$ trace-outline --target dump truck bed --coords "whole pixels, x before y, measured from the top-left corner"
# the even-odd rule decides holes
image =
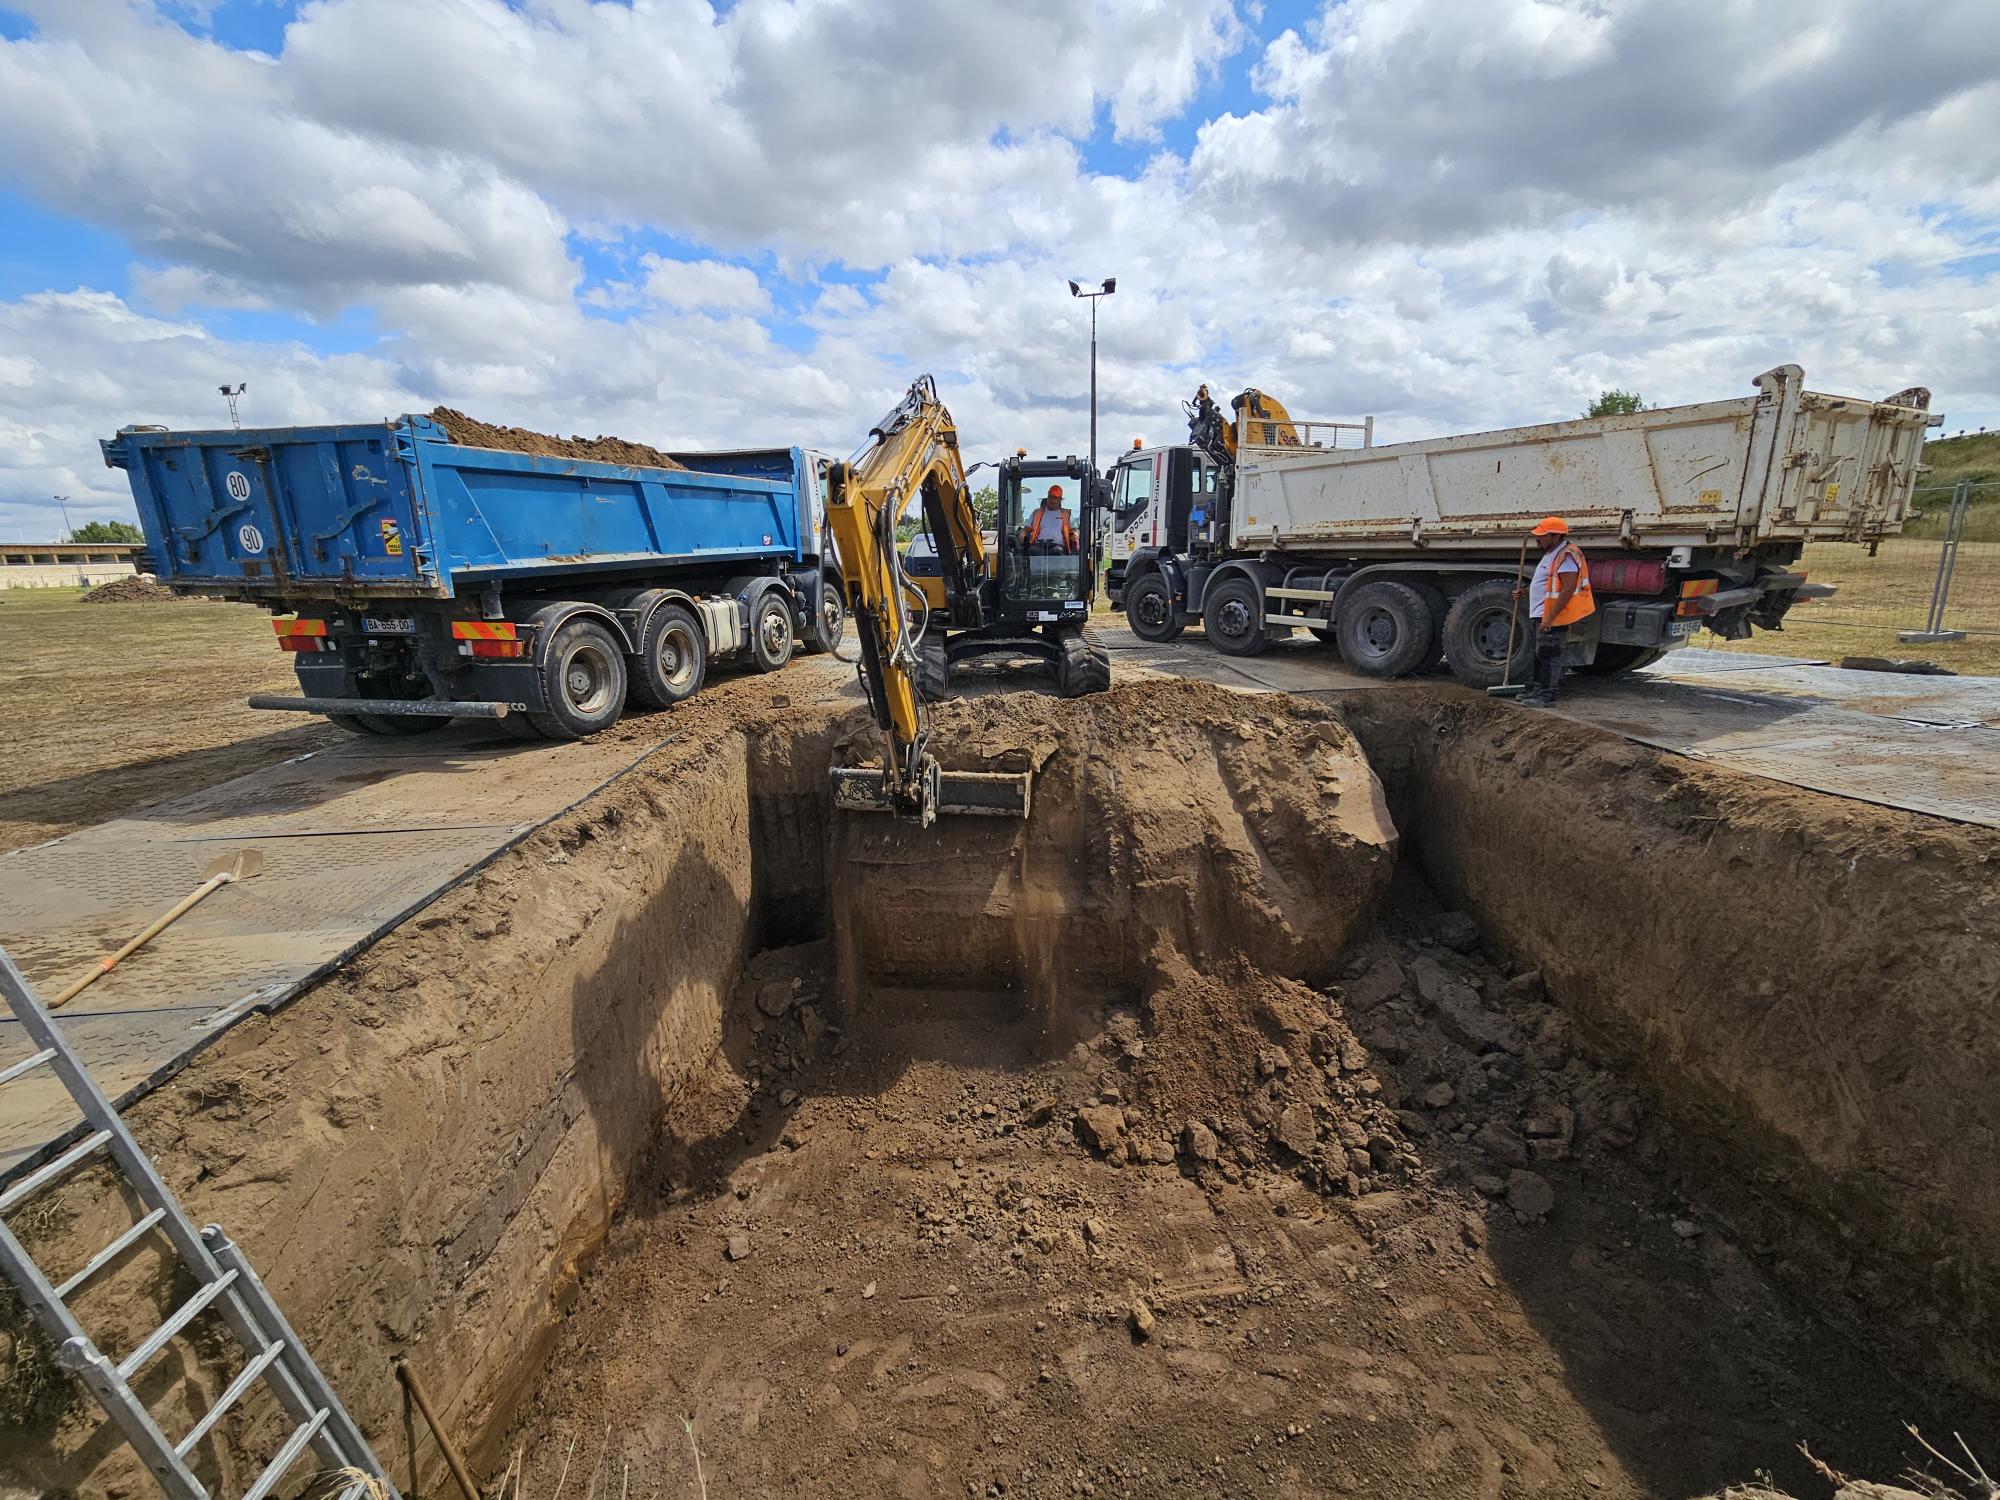
[[[1736,399],[1360,449],[1251,445],[1245,423],[1226,545],[1232,551],[1370,552],[1488,548],[1546,514],[1562,514],[1582,536],[1615,538],[1626,548],[1752,546],[1763,542],[1875,538],[1900,530],[1919,468],[1930,393],[1917,388],[1880,401],[1807,392],[1800,367],[1788,364],[1757,378],[1758,394]],[[1299,435],[1310,446],[1315,423],[1299,422]]]
[[[698,471],[701,455],[687,454],[688,472],[462,446],[427,416],[405,416],[392,421],[312,427],[182,432],[129,428],[101,445],[108,465],[126,469],[156,570],[164,582],[186,591],[272,599],[336,595],[445,599],[489,581],[598,575],[776,559],[802,560],[812,547],[812,463],[800,449],[770,450],[753,465],[722,456],[720,473]]]

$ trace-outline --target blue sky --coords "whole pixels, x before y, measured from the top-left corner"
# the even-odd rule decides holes
[[[982,9],[944,0],[587,3],[583,0],[328,0],[306,8],[239,0],[20,0],[0,12],[0,422],[0,533],[46,529],[56,492],[90,515],[130,514],[118,477],[97,464],[96,440],[124,422],[216,423],[220,382],[247,380],[246,421],[368,420],[446,402],[497,420],[682,444],[793,440],[845,451],[915,371],[936,373],[973,445],[1076,448],[1088,331],[1064,278],[1118,275],[1103,321],[1101,400],[1110,430],[1170,434],[1194,382],[1255,382],[1320,417],[1374,416],[1385,440],[1568,416],[1610,384],[1668,403],[1740,393],[1772,362],[1798,360],[1815,387],[1868,396],[1928,383],[1956,427],[2000,423],[2000,30],[1977,0],[1945,0],[1915,29],[1862,0],[1828,0],[1776,51],[1760,18],[1716,0],[1345,0],[1326,9],[1303,0],[1032,0]]]

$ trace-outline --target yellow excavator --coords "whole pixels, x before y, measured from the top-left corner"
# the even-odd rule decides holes
[[[1032,789],[1028,774],[944,771],[929,750],[928,702],[945,696],[951,663],[982,653],[1037,658],[1047,665],[1064,697],[1109,687],[1109,655],[1084,633],[1096,585],[1095,535],[1100,485],[1086,462],[1071,458],[1029,462],[1020,454],[999,466],[997,529],[989,547],[972,504],[955,425],[930,376],[923,376],[872,432],[853,462],[829,466],[826,512],[859,651],[859,676],[886,750],[883,766],[833,769],[834,805],[848,810],[883,811],[929,826],[940,812],[1027,817]],[[922,581],[913,576],[897,531],[913,502],[929,545]]]

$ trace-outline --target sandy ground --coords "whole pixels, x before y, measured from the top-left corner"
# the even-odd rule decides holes
[[[83,604],[80,591],[0,590],[0,636],[6,664],[0,671],[0,735],[8,749],[0,759],[0,850],[36,843],[189,789],[210,785],[344,737],[317,717],[257,712],[243,706],[250,692],[296,690],[289,658],[277,649],[266,613],[248,606],[200,601]]]
[[[825,1004],[822,945],[766,952],[739,994],[735,1030],[702,1087],[670,1117],[668,1138],[593,1269],[519,1430],[526,1494],[548,1494],[562,1472],[637,1496],[696,1493],[696,1444],[709,1495],[1695,1495],[1765,1470],[1818,1493],[1793,1446],[1802,1437],[1846,1467],[1896,1472],[1908,1446],[1897,1422],[1938,1413],[1881,1372],[1864,1343],[1791,1305],[1673,1173],[1674,1138],[1615,1077],[1579,1059],[1534,974],[1507,976],[1478,951],[1476,931],[1406,885],[1383,937],[1365,943],[1324,998],[1293,985],[1296,1026],[1191,1072],[1173,1061],[1175,1016],[1155,1002],[1097,1008],[1091,1037],[1048,1061],[1018,996],[903,991],[872,994],[849,1032],[808,1041],[798,1008]],[[1239,972],[1222,997],[1268,1019],[1269,981]]]

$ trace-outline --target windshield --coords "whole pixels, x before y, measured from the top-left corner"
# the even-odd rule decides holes
[[[1077,507],[1082,487],[1080,480],[1064,475],[1006,477],[1002,494],[1002,529],[1008,549],[1005,594],[1015,600],[1059,602],[1082,598],[1083,559]]]

